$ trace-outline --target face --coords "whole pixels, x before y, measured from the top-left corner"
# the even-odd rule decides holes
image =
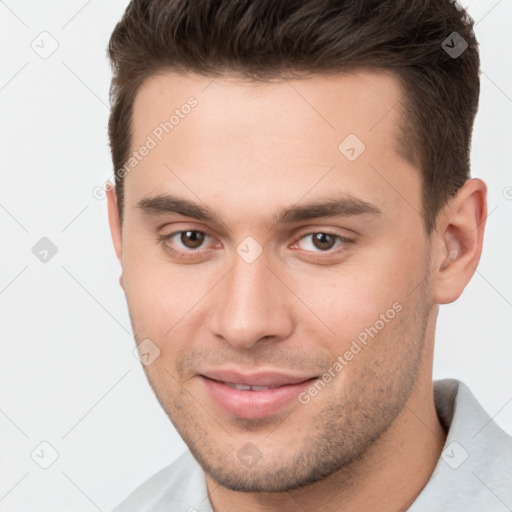
[[[395,107],[403,94],[397,79],[390,74],[366,71],[350,74],[256,83],[225,76],[214,80],[194,75],[165,74],[149,79],[139,91],[134,105],[132,150],[138,152],[125,178],[125,206],[122,230],[122,279],[136,340],[149,350],[145,372],[162,406],[208,475],[226,488],[248,491],[283,491],[320,480],[359,459],[399,416],[425,364],[425,342],[432,305],[429,292],[427,239],[421,215],[421,180],[419,171],[401,157],[398,145],[400,114]]]

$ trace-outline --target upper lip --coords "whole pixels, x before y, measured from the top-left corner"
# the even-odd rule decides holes
[[[240,385],[253,386],[278,387],[280,386],[296,384],[315,378],[314,376],[294,375],[269,371],[252,373],[248,372],[243,373],[235,370],[221,369],[201,372],[202,376],[221,382]]]

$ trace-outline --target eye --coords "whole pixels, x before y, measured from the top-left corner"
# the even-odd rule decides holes
[[[196,230],[185,230],[158,237],[169,245],[172,244],[179,250],[192,250],[200,248],[204,242],[209,236],[204,232]]]
[[[204,241],[207,236],[204,232],[192,230],[188,230],[186,231],[182,231],[172,235],[172,239],[173,238],[178,236],[179,243],[181,243],[184,248],[189,249],[196,249],[200,247]]]
[[[158,236],[158,240],[166,251],[173,257],[179,259],[204,257],[207,248],[206,243],[209,239],[213,240],[211,236],[204,232],[199,230],[184,230]]]
[[[329,252],[331,249],[336,248],[349,242],[350,241],[341,235],[325,232],[317,232],[303,235],[295,245],[296,246],[302,245],[302,247],[298,247],[307,251],[318,252]]]

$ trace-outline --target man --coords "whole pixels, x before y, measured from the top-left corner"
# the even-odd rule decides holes
[[[464,383],[452,379],[432,383],[432,362],[438,306],[456,300],[474,273],[481,251],[486,214],[486,185],[469,177],[469,148],[479,93],[479,58],[471,20],[455,3],[445,0],[372,1],[264,0],[133,0],[111,37],[109,52],[113,67],[112,108],[109,130],[117,186],[108,191],[109,218],[114,246],[122,267],[121,281],[145,372],[160,403],[191,450],[136,490],[117,511],[288,511],[358,511],[509,510],[512,505],[512,440],[487,416]]]

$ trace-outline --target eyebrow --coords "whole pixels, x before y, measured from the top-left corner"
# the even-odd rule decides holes
[[[344,217],[366,215],[379,215],[383,212],[375,205],[357,198],[351,195],[345,194],[341,196],[322,201],[290,206],[272,217],[274,224],[290,224],[325,217]],[[166,194],[142,199],[137,204],[137,208],[147,215],[156,216],[164,215],[173,213],[203,221],[211,221],[220,224],[224,224],[220,217],[206,207],[189,200],[177,197],[171,194]]]

